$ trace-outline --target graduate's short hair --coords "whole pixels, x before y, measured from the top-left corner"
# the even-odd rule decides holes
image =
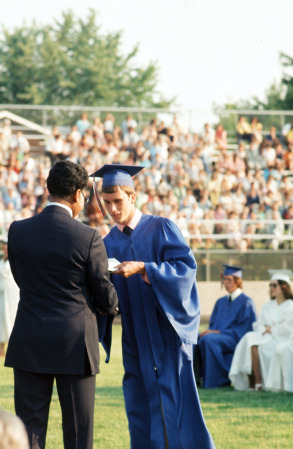
[[[120,190],[124,191],[127,195],[130,195],[134,193],[135,191],[133,187],[126,185],[114,185],[112,186],[103,186],[102,189],[102,193],[111,194],[111,193],[115,193]]]
[[[235,276],[233,276],[233,278],[237,286],[237,288],[240,288],[241,289],[243,285],[243,281],[242,278]]]
[[[86,169],[81,166],[70,161],[60,161],[55,164],[51,169],[49,173],[47,180],[47,185],[50,195],[57,198],[67,198],[74,194],[78,189],[83,190],[87,187],[88,181],[88,173]]]

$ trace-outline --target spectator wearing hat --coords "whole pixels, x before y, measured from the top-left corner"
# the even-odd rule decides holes
[[[290,285],[290,280],[291,270],[268,270],[271,275],[270,288],[270,294],[271,300],[265,303],[261,309],[259,315],[258,320],[253,323],[253,331],[248,333],[241,339],[236,348],[229,374],[229,377],[233,385],[236,390],[247,390],[250,388],[259,391],[269,386],[273,388],[275,380],[275,374],[270,369],[274,352],[278,344],[289,340],[293,325],[293,297]]]
[[[195,347],[195,372],[200,371],[200,375],[202,379],[204,388],[215,388],[229,385],[230,381],[228,376],[235,348],[242,336],[252,329],[252,324],[256,318],[255,307],[252,299],[242,292],[242,276],[243,268],[224,264],[224,272],[222,276],[222,281],[227,292],[226,295],[217,300],[210,319],[209,328],[199,334],[199,339],[198,346]],[[200,361],[200,370],[198,370],[198,354]]]

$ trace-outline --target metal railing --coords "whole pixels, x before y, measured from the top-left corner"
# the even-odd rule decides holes
[[[4,109],[14,111],[39,111],[38,119],[39,123],[46,127],[56,123],[62,113],[68,113],[73,115],[79,113],[86,112],[99,115],[106,112],[118,113],[135,114],[139,125],[143,125],[143,116],[147,114],[152,114],[156,116],[159,114],[166,114],[172,116],[176,115],[179,117],[185,118],[186,124],[189,130],[194,130],[194,124],[196,119],[200,118],[201,126],[207,121],[211,123],[219,122],[219,117],[224,117],[235,116],[235,123],[240,115],[264,117],[270,116],[275,118],[280,117],[280,128],[282,128],[286,122],[286,117],[293,117],[293,111],[267,110],[244,110],[219,108],[215,111],[209,110],[205,110],[187,109],[179,107],[173,107],[169,109],[151,108],[129,107],[88,106],[84,105],[35,105],[13,104],[0,104],[0,110]],[[54,123],[52,123],[52,117],[56,117]]]
[[[282,241],[293,241],[293,220],[285,219],[280,220],[266,219],[242,219],[236,220],[232,219],[208,219],[206,220],[188,220],[188,224],[195,224],[199,226],[199,228],[208,224],[215,225],[223,225],[223,232],[219,233],[201,233],[195,234],[189,233],[189,239],[196,239],[198,238],[205,239],[223,240],[231,238],[237,232],[242,239],[263,240],[277,238]],[[242,230],[248,225],[260,225],[265,229],[267,225],[271,226],[278,230],[278,232],[264,232],[246,233]],[[232,230],[228,233],[225,229],[225,225],[238,227],[238,229]]]
[[[274,220],[270,219],[256,220],[240,220],[218,219],[211,219],[209,220],[187,220],[188,224],[194,223],[200,227],[207,224],[222,225],[227,225],[231,226],[236,225],[240,228],[230,232],[227,232],[227,229],[223,228],[223,232],[217,233],[218,232],[208,233],[201,233],[199,228],[199,233],[188,232],[188,236],[185,232],[184,235],[190,239],[201,239],[223,240],[235,238],[235,235],[242,239],[265,240],[277,239],[281,241],[293,241],[293,220]],[[252,225],[254,224],[261,225],[263,226],[268,225],[276,227],[281,225],[277,233],[271,232],[251,233],[247,233],[241,229],[242,226],[248,225]],[[9,226],[10,222],[3,220],[0,224],[0,228],[5,229]],[[180,222],[176,224],[183,230],[183,226],[180,226]]]

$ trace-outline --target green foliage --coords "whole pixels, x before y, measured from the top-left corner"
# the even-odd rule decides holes
[[[224,107],[216,104],[214,104],[213,107],[214,112],[219,118],[219,123],[221,123],[226,131],[235,133],[235,129],[237,124],[238,118],[235,114],[231,113],[229,113],[229,110],[233,110],[238,108],[236,104],[225,104]]]
[[[287,54],[281,53],[280,55],[280,59],[282,66],[287,70],[283,73],[282,84],[284,87],[285,92],[284,93],[284,100],[283,98],[284,108],[282,109],[288,110],[292,110],[293,108],[293,58]]]
[[[11,33],[4,29],[0,41],[0,99],[0,103],[104,106],[145,107],[168,107],[172,100],[166,100],[156,91],[157,75],[157,65],[151,61],[146,68],[135,67],[135,57],[138,51],[137,45],[128,55],[123,55],[120,50],[121,32],[110,33],[104,36],[100,33],[100,28],[96,23],[96,14],[95,10],[90,10],[87,18],[83,20],[75,17],[71,11],[63,13],[61,21],[57,21],[51,26],[37,27],[35,23],[29,27],[24,26],[16,29]]]
[[[280,63],[284,70],[282,79],[280,83],[273,82],[265,92],[265,100],[260,100],[257,96],[250,99],[241,99],[233,104],[227,104],[222,106],[214,104],[214,112],[219,115],[221,122],[228,131],[235,131],[235,128],[238,117],[234,115],[229,115],[228,110],[230,109],[243,110],[289,110],[293,110],[293,58],[285,53],[280,53]],[[269,126],[280,126],[280,118],[277,116],[265,116],[260,117],[258,114],[258,118],[267,130]],[[253,116],[247,116],[247,120],[250,121]],[[222,112],[224,108],[226,112]]]
[[[292,401],[293,395],[289,393],[253,392],[237,392],[230,388],[199,390],[199,394],[206,423],[214,439],[217,449],[249,449],[253,448],[264,449],[291,449],[293,445],[293,422]],[[123,370],[121,354],[121,328],[119,324],[113,327],[113,343],[110,363],[106,365],[101,361],[101,373],[97,376],[95,410],[94,449],[102,448],[128,449],[130,444],[121,383],[122,383]],[[56,390],[55,388],[51,404],[46,448],[50,449],[63,448],[62,439],[61,413]],[[3,359],[0,361],[0,407],[13,412],[13,370],[3,367]],[[101,360],[103,360],[104,354],[101,349]]]

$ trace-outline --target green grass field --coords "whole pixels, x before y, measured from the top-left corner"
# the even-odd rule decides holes
[[[236,392],[231,388],[222,388],[224,389],[199,390],[203,411],[207,425],[214,439],[217,449],[293,449],[293,394],[261,392]],[[128,428],[121,385],[123,371],[121,355],[121,326],[114,326],[112,352],[110,364],[101,363],[101,373],[97,376],[96,393],[94,443],[94,449],[125,449],[129,448]],[[49,425],[47,437],[47,449],[62,449],[61,413],[55,389],[51,405]],[[13,370],[3,367],[3,359],[1,359],[0,374],[0,407],[13,412]],[[101,349],[101,360],[105,353]]]

